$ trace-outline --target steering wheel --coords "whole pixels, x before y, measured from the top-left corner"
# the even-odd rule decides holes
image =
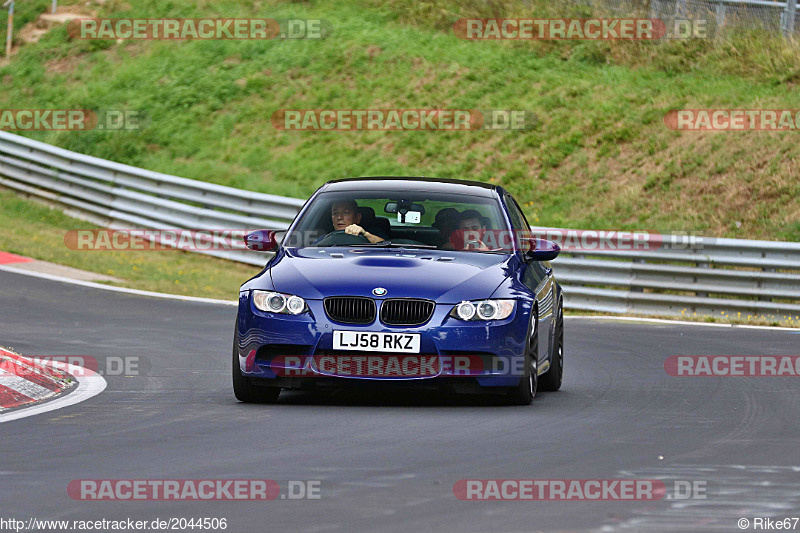
[[[314,245],[320,247],[336,245],[364,244],[370,242],[364,235],[354,235],[348,234],[343,230],[336,230],[329,233]]]

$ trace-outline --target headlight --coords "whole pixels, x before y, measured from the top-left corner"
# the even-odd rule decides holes
[[[459,304],[455,309],[457,316],[463,320],[471,320],[474,316],[476,312],[475,306],[469,301],[464,301]]]
[[[490,300],[486,300],[479,303],[477,308],[478,310],[478,317],[485,320],[491,320],[497,313],[498,309],[498,305],[494,302]]]
[[[455,306],[449,315],[462,320],[498,320],[507,318],[513,312],[515,304],[515,300],[507,299],[502,300],[484,300],[471,302],[469,301],[464,301]]]
[[[305,302],[302,298],[292,295],[287,301],[286,307],[290,314],[298,314],[304,311],[306,306]]]
[[[262,311],[276,313],[297,315],[307,310],[306,302],[298,296],[258,290],[253,290],[252,296],[255,307]]]

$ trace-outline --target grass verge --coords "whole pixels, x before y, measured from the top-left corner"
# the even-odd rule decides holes
[[[64,235],[70,229],[92,229],[96,226],[68,216],[55,209],[20,197],[15,192],[0,189],[0,250],[122,279],[122,283],[106,283],[137,289],[173,294],[232,300],[238,299],[238,289],[243,282],[259,272],[259,268],[185,251],[90,251],[70,250],[65,246]]]
[[[797,132],[675,132],[662,121],[668,110],[681,108],[800,109],[800,47],[777,36],[753,31],[719,39],[663,42],[472,42],[456,38],[448,24],[459,16],[580,14],[567,2],[432,2],[353,0],[287,3],[216,0],[192,3],[111,0],[97,7],[100,17],[231,17],[322,18],[333,26],[333,34],[325,40],[219,41],[72,41],[63,26],[49,31],[38,44],[23,46],[9,66],[0,68],[0,108],[71,108],[140,110],[148,119],[144,128],[134,132],[32,132],[28,135],[69,149],[172,174],[251,190],[303,198],[328,179],[357,175],[421,175],[471,179],[502,184],[518,197],[531,221],[559,227],[693,231],[713,236],[800,241],[800,153]],[[383,132],[279,131],[269,121],[276,109],[346,109],[405,108],[529,109],[538,119],[528,131],[419,131]]]

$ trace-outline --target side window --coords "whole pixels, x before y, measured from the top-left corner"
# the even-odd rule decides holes
[[[530,227],[527,222],[521,210],[514,199],[509,195],[505,195],[505,202],[508,208],[509,216],[512,223],[513,229],[519,232],[524,232],[526,233],[530,231]]]
[[[523,250],[527,250],[529,246],[524,243],[523,239],[529,238],[531,235],[531,230],[524,215],[515,200],[510,195],[506,194],[505,196],[505,200],[514,233],[514,240],[519,248]],[[532,270],[530,267],[528,270]]]

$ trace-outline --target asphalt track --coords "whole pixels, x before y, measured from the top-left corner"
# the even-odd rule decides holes
[[[666,375],[663,361],[672,354],[798,354],[800,335],[794,332],[570,319],[566,322],[565,388],[555,393],[540,393],[531,407],[487,406],[476,400],[424,396],[283,394],[279,405],[243,405],[233,398],[230,382],[230,354],[235,308],[114,293],[0,271],[0,341],[25,354],[145,357],[146,376],[108,376],[108,389],[90,400],[64,409],[0,425],[0,518],[78,520],[225,517],[231,532],[266,531],[737,531],[738,518],[800,516],[800,380],[796,378],[679,378]],[[455,499],[452,486],[460,479],[528,479],[660,478],[707,482],[709,495],[706,500],[519,502],[474,502]],[[71,500],[66,489],[72,479],[275,479],[284,490],[287,480],[321,480],[320,500],[276,500],[268,502],[88,502]]]

